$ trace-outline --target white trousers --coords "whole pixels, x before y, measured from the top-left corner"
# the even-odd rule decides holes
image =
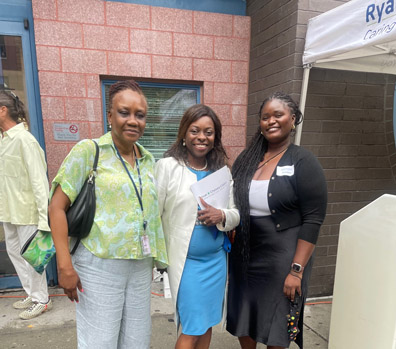
[[[49,297],[48,292],[46,274],[45,272],[41,275],[35,271],[33,267],[22,258],[20,251],[27,239],[37,230],[37,226],[33,225],[15,225],[8,223],[3,223],[5,235],[6,249],[9,257],[17,273],[23,287],[28,296],[32,297],[33,301],[36,302],[47,303]]]
[[[151,298],[152,258],[146,258],[142,260],[105,259],[96,257],[80,243],[72,259],[74,267],[80,278],[83,291],[78,293],[79,301],[76,305],[77,339],[79,349],[113,349],[117,348],[140,349],[150,349],[151,317],[150,304]]]

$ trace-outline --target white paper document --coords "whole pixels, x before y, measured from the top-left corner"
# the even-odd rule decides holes
[[[197,182],[191,185],[191,190],[193,193],[198,204],[203,208],[199,197],[204,198],[205,202],[218,209],[227,208],[229,199],[231,175],[226,166],[211,174]]]

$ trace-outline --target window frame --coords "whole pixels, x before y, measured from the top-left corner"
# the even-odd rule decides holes
[[[184,89],[188,89],[197,91],[197,104],[201,103],[201,85],[195,84],[188,84],[157,82],[152,82],[135,80],[141,87],[166,88]],[[111,85],[121,80],[107,79],[101,79],[102,105],[102,115],[103,119],[104,133],[106,133],[109,131],[107,128],[106,99],[105,88],[106,85]]]

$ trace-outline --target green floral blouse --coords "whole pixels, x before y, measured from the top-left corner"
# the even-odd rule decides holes
[[[144,234],[142,211],[133,185],[120,160],[117,155],[110,132],[97,139],[100,151],[95,187],[96,199],[96,211],[93,225],[89,235],[85,239],[81,240],[84,246],[97,257],[115,259],[142,259],[148,256],[142,254],[141,238]],[[144,213],[147,224],[146,233],[149,237],[151,252],[151,256],[162,267],[168,263],[165,243],[158,206],[157,194],[153,176],[154,158],[143,146],[137,144],[142,157],[138,159],[143,188],[143,201]],[[62,190],[73,204],[93,164],[95,151],[95,146],[91,140],[83,140],[74,146],[63,162],[56,176],[53,181],[50,195],[51,198],[57,185],[61,185]],[[129,163],[125,161],[127,167],[139,191],[139,179],[136,167],[132,168]]]

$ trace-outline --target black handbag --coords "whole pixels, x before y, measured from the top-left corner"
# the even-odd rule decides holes
[[[66,213],[68,228],[68,235],[71,237],[78,238],[71,252],[72,255],[76,250],[81,239],[82,239],[88,236],[93,224],[96,208],[95,184],[95,180],[99,154],[99,148],[97,143],[93,140],[96,150],[93,167],[85,181],[81,190],[77,197]]]

